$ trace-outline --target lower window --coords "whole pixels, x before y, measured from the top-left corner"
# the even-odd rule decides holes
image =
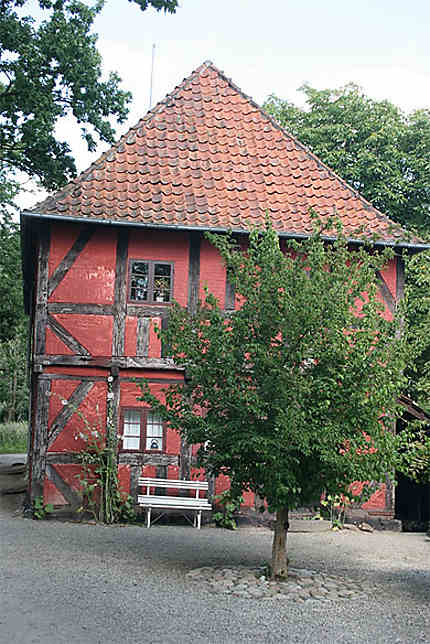
[[[164,425],[160,417],[150,409],[134,408],[123,408],[121,414],[121,423],[122,427],[121,436],[121,449],[124,451],[153,451],[160,452],[164,451],[165,439]]]

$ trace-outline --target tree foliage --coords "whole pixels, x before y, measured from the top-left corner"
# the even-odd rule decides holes
[[[26,418],[28,405],[28,390],[26,372],[26,365],[27,327],[23,307],[23,300],[21,270],[20,237],[18,226],[5,211],[1,214],[0,208],[0,421],[14,421]]]
[[[385,473],[391,471],[395,454],[394,437],[390,431],[397,409],[396,396],[403,382],[402,372],[405,354],[404,338],[397,332],[398,322],[384,319],[375,281],[375,270],[386,264],[388,253],[368,253],[364,248],[351,251],[339,227],[339,239],[330,246],[324,245],[319,228],[307,241],[287,241],[285,252],[281,251],[276,233],[268,223],[267,230],[252,232],[245,255],[227,236],[207,235],[225,261],[240,307],[228,319],[213,295],[208,293],[194,315],[176,304],[162,335],[176,364],[186,370],[185,382],[168,388],[161,403],[146,388],[143,398],[191,443],[200,443],[199,462],[211,474],[227,474],[234,490],[250,489],[266,500],[270,509],[277,512],[272,568],[274,575],[285,575],[286,563],[283,536],[289,509],[315,502],[323,490],[339,494],[355,480],[381,480]]]
[[[26,327],[20,326],[14,328],[14,337],[7,340],[0,341],[0,422],[13,422],[26,420],[28,415],[28,406],[29,394],[27,378],[26,361],[27,336]]]
[[[272,95],[265,103],[265,108],[277,121],[306,145],[323,161],[379,209],[400,224],[424,228],[429,228],[430,184],[430,110],[417,110],[408,115],[387,100],[377,101],[365,95],[357,85],[351,83],[339,89],[318,90],[306,84],[301,89],[306,98],[306,106],[302,109],[290,102]]]
[[[120,78],[112,72],[106,80],[102,78],[101,57],[97,50],[97,36],[92,32],[94,20],[103,7],[104,1],[81,2],[77,0],[40,0],[37,4],[24,0],[0,0],[0,322],[0,419],[22,417],[28,395],[25,374],[25,329],[23,307],[19,231],[10,216],[19,187],[20,172],[37,179],[47,189],[57,189],[76,173],[75,163],[67,141],[60,141],[55,128],[62,117],[73,115],[90,150],[94,150],[98,140],[112,142],[114,137],[113,118],[121,123],[126,119],[131,94],[120,88]],[[151,7],[173,13],[177,7],[177,0],[134,0],[143,11]]]
[[[76,169],[68,142],[59,140],[55,130],[59,118],[72,114],[80,125],[82,135],[91,151],[95,149],[97,140],[112,142],[115,134],[110,119],[114,116],[121,124],[126,118],[131,95],[120,88],[120,79],[116,73],[111,73],[105,81],[102,77],[101,57],[97,49],[97,36],[92,32],[93,22],[105,3],[99,0],[87,3],[76,0],[39,0],[39,12],[26,0],[5,0],[0,3],[0,161],[3,171],[21,171],[38,178],[44,187],[51,189],[59,187],[75,174]],[[152,7],[159,10],[174,12],[177,6],[177,0],[135,0],[142,10]]]
[[[21,264],[20,241],[19,226],[11,220],[9,216],[0,214],[0,341],[8,340],[14,337],[16,333],[16,329],[25,323],[25,319],[23,307],[22,280],[21,282]]]

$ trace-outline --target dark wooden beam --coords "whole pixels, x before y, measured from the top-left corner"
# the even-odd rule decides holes
[[[69,269],[71,268],[93,234],[93,229],[89,227],[84,227],[81,231],[71,248],[66,255],[61,261],[49,279],[48,286],[48,297],[50,297],[66,275]]]
[[[141,357],[148,357],[149,346],[150,328],[152,322],[151,318],[140,317],[137,322],[137,331],[136,352],[136,356]]]
[[[403,258],[400,256],[396,256],[396,298],[397,304],[404,297],[405,285],[405,264]]]
[[[118,232],[116,252],[116,266],[114,290],[114,303],[113,307],[114,315],[114,320],[112,342],[112,356],[121,358],[124,354],[125,328],[126,314],[127,292],[127,269],[128,247],[128,230],[119,227]]]
[[[82,498],[80,494],[67,483],[60,475],[53,465],[53,464],[48,463],[46,469],[46,473],[48,478],[55,486],[58,490],[63,496],[70,505],[72,510],[77,510],[82,504]]]
[[[385,500],[386,506],[386,510],[393,512],[394,510],[394,493],[395,495],[394,486],[392,480],[387,473],[385,476],[386,481]]]
[[[43,222],[39,229],[39,240],[38,263],[37,283],[35,317],[35,354],[45,353],[46,339],[47,311],[48,289],[48,272],[49,268],[48,263],[49,259],[50,239],[50,231],[49,224]]]
[[[182,379],[164,378],[153,378],[149,376],[148,377],[136,375],[135,377],[120,377],[121,382],[133,382],[136,380],[144,380],[149,383],[166,384],[173,384],[182,383],[183,381]]]
[[[390,290],[381,272],[376,270],[376,274],[379,284],[380,293],[387,308],[391,314],[394,314],[396,304],[395,299]]]
[[[95,382],[97,381],[102,382],[106,382],[106,376],[97,376],[73,375],[65,374],[49,373],[43,372],[39,377],[42,379],[51,380],[49,381],[56,380],[63,380],[78,381],[76,380],[82,381]]]
[[[119,431],[120,402],[120,379],[116,369],[111,370],[113,371],[111,372],[116,374],[111,376],[113,379],[111,385],[111,391],[113,395],[112,400],[107,400],[108,406],[108,410],[110,407],[110,411],[112,420],[112,424],[115,429],[117,435]]]
[[[143,465],[166,466],[171,465],[178,466],[178,456],[173,454],[161,454],[139,453],[119,453],[119,464],[123,464],[145,466]]]
[[[142,469],[140,465],[130,465],[130,495],[132,498],[134,503],[137,503],[137,496],[139,492],[138,480],[141,475],[141,469]]]
[[[92,315],[113,315],[113,307],[109,305],[93,304],[70,303],[58,302],[48,303],[48,312],[52,314],[69,314]]]
[[[79,453],[67,452],[65,453],[61,452],[48,452],[46,455],[46,462],[50,464],[77,464],[81,463],[80,455]]]
[[[235,309],[235,290],[234,286],[230,280],[228,273],[226,273],[225,296],[225,310],[231,311]]]
[[[215,486],[216,482],[216,477],[212,475],[208,476],[207,475],[208,489],[208,500],[213,504],[214,500],[216,490]]]
[[[179,478],[185,480],[190,480],[191,476],[191,468],[192,448],[185,440],[182,436],[181,439],[180,446],[179,469]]]
[[[81,344],[65,327],[54,318],[50,315],[48,315],[48,324],[51,329],[61,340],[68,348],[78,355],[90,356],[91,355],[88,349]]]
[[[201,239],[201,232],[190,231],[189,236],[189,263],[188,286],[188,308],[191,313],[195,313],[197,306],[199,296],[200,278],[200,261]]]
[[[200,264],[201,242],[201,233],[189,232],[189,264],[188,287],[188,310],[193,315],[197,310],[200,286]],[[179,467],[179,477],[185,480],[189,480],[191,475],[191,448],[183,437],[181,437],[180,444]],[[161,355],[166,355],[163,351]]]
[[[161,318],[168,317],[170,310],[170,305],[142,305],[126,304],[126,312],[127,316],[134,317],[146,317],[150,318],[155,317],[159,317]]]
[[[169,350],[169,346],[167,342],[162,337],[161,342],[161,358],[164,359],[168,358]],[[162,331],[166,331],[168,326],[168,322],[169,318],[167,317],[163,317],[161,321],[161,329]]]
[[[35,419],[32,439],[30,447],[31,465],[31,470],[30,474],[31,478],[30,496],[32,501],[38,497],[43,496],[43,489],[46,467],[46,454],[48,443],[48,430],[49,394],[51,386],[50,382],[44,379],[38,379],[36,389],[37,393],[36,402]]]
[[[63,407],[51,424],[48,435],[49,445],[52,445],[67,423],[84,400],[91,390],[95,383],[91,381],[84,381],[77,385],[70,397],[67,400],[67,404],[63,406]]]
[[[123,369],[151,369],[164,370],[183,371],[183,368],[177,367],[170,358],[125,357],[121,358],[102,357],[63,355],[45,355],[36,355],[34,361],[35,371],[39,367],[43,367],[59,365],[66,366],[87,366],[109,368],[116,366]]]

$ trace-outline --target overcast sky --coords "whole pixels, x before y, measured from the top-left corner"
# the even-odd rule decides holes
[[[387,98],[407,111],[430,106],[430,2],[425,0],[363,0],[356,2],[349,0],[265,0],[181,0],[176,15],[158,13],[151,9],[141,12],[137,5],[126,0],[108,0],[95,25],[95,30],[99,35],[99,47],[106,71],[117,70],[123,81],[123,86],[133,92],[129,121],[118,130],[120,135],[148,110],[152,46],[156,44],[153,91],[153,103],[161,99],[205,60],[211,60],[247,94],[261,104],[272,92],[299,104],[303,97],[296,91],[305,81],[318,88],[335,88],[352,81],[362,86],[367,94],[376,99]],[[76,130],[68,124],[58,130],[72,146],[80,172],[99,156],[87,154]]]

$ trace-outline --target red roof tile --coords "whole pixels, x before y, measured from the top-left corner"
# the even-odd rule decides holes
[[[280,233],[307,234],[313,230],[308,210],[313,209],[321,216],[328,216],[336,212],[342,221],[347,235],[354,238],[359,227],[386,242],[405,240],[405,233],[376,209],[326,166],[296,139],[283,129],[209,61],[198,68],[121,138],[109,151],[66,187],[36,206],[32,211],[45,215],[60,215],[64,217],[129,222],[158,226],[200,227],[206,229],[249,230],[252,226],[264,224],[267,212]]]

